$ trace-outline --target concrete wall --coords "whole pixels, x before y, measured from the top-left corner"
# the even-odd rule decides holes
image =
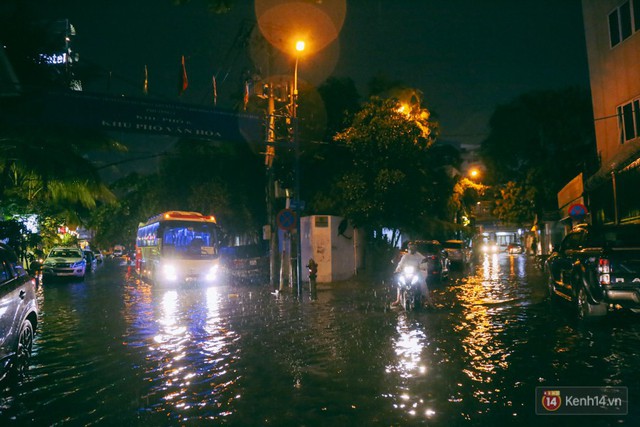
[[[348,279],[354,276],[362,266],[363,258],[363,233],[359,233],[349,225],[340,234],[340,228],[343,218],[335,216],[323,215],[316,215],[301,218],[302,264],[306,266],[311,257],[318,265],[317,283],[324,283]],[[304,266],[302,277],[305,281],[309,279],[307,270]]]

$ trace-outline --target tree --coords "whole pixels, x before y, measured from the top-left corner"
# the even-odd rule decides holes
[[[336,184],[342,212],[357,226],[365,226],[370,229],[380,231],[383,227],[418,232],[423,225],[422,218],[434,218],[433,212],[438,210],[438,183],[441,177],[433,167],[434,159],[430,158],[430,147],[434,144],[436,123],[430,121],[429,112],[418,103],[412,105],[400,103],[397,99],[384,99],[373,96],[355,116],[352,125],[336,136],[335,140],[346,145],[352,164],[351,169],[345,172]]]
[[[557,209],[557,192],[580,172],[587,172],[596,164],[595,139],[591,101],[588,91],[577,88],[569,88],[560,90],[534,92],[522,95],[510,103],[497,107],[490,121],[491,133],[481,146],[481,156],[487,168],[487,174],[491,184],[517,183],[523,187],[524,192],[534,198],[532,208],[534,212]]]
[[[228,234],[256,239],[265,221],[265,177],[262,160],[259,156],[251,153],[248,147],[237,143],[190,140],[185,139],[178,142],[162,160],[158,172],[147,176],[133,174],[114,183],[113,190],[119,197],[118,204],[101,206],[95,213],[92,224],[98,231],[95,239],[104,246],[133,241],[139,223],[160,212],[171,210],[197,211],[207,215],[213,215]],[[112,218],[119,218],[115,224]]]
[[[530,223],[535,214],[535,202],[537,189],[529,185],[519,185],[512,181],[510,181],[499,187],[496,196],[494,214],[502,221],[519,226]]]
[[[41,234],[46,237],[45,244],[55,244],[56,229],[62,225],[74,227],[85,223],[91,210],[95,209],[98,204],[115,202],[115,197],[102,181],[94,167],[84,156],[89,150],[119,148],[118,144],[100,135],[40,128],[31,129],[26,127],[0,128],[0,212],[7,217],[32,213],[39,214]]]

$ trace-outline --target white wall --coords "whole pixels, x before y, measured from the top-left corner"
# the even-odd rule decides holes
[[[317,283],[324,283],[349,279],[354,276],[357,271],[362,265],[363,255],[362,234],[348,225],[342,234],[339,234],[339,227],[343,218],[335,216],[321,215],[316,215],[301,218],[302,258],[303,269],[302,280],[309,280],[306,265],[311,257],[318,265]]]

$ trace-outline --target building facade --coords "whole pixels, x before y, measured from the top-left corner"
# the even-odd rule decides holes
[[[598,223],[640,222],[640,198],[638,192],[640,183],[640,0],[582,0],[582,5],[594,116],[594,123],[599,161],[599,171],[584,180],[585,200],[591,210],[591,222]]]

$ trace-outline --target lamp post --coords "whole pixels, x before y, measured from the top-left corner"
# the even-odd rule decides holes
[[[298,66],[300,54],[305,49],[305,42],[300,40],[295,43],[296,54],[294,70],[292,106],[293,139],[295,152],[295,185],[294,196],[296,224],[296,280],[298,297],[301,295],[301,275],[302,271],[301,250],[301,232],[300,227],[301,223],[300,218],[301,209],[300,190],[300,153],[299,144],[297,108],[298,96]]]

